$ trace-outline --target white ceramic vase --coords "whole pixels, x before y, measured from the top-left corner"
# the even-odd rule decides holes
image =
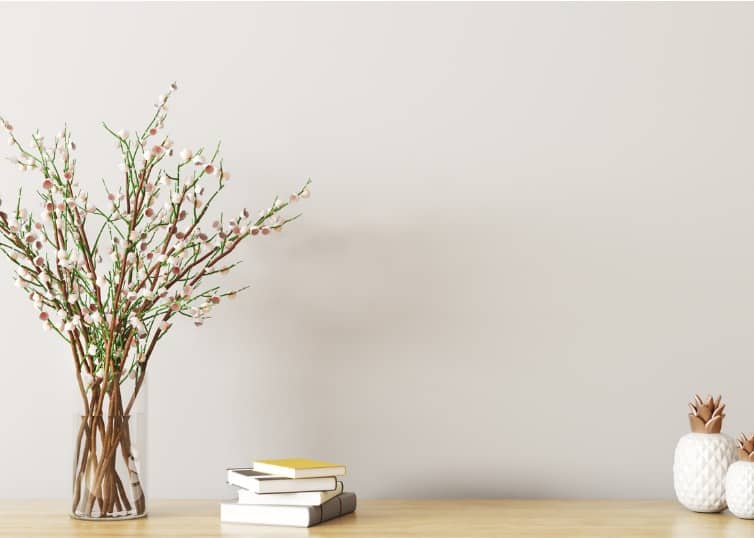
[[[720,512],[726,508],[726,500],[725,487],[727,471],[736,458],[736,447],[734,441],[726,435],[718,433],[688,433],[679,440],[675,450],[673,471],[675,492],[679,502],[688,509],[697,512]]]
[[[754,462],[748,461],[737,461],[731,465],[728,471],[726,481],[726,497],[729,510],[735,515],[740,518],[749,519],[754,519]]]

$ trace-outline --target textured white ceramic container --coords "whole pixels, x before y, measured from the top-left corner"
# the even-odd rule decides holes
[[[723,434],[689,433],[681,438],[676,446],[673,471],[675,493],[680,503],[688,509],[697,512],[719,512],[726,508],[725,483],[728,468],[736,459],[735,441]]]
[[[744,461],[737,461],[730,466],[727,473],[726,484],[726,497],[729,510],[735,515],[740,518],[749,519],[754,519],[754,462]]]

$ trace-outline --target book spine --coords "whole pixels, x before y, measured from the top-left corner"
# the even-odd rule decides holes
[[[352,492],[345,492],[319,506],[315,506],[309,507],[309,526],[311,526],[354,512],[356,508],[356,495]]]

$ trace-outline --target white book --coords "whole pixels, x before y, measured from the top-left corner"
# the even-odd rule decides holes
[[[245,489],[240,489],[238,493],[238,504],[277,505],[310,506],[317,506],[322,504],[342,493],[343,489],[343,483],[338,480],[336,489],[332,491],[314,492],[280,493],[258,494]]]
[[[227,469],[227,483],[260,494],[329,491],[336,490],[337,480],[332,476],[326,477],[293,479],[285,477],[266,474],[246,468]]]
[[[317,524],[356,511],[356,497],[354,493],[345,492],[318,506],[302,506],[264,505],[229,503],[222,503],[220,511],[221,521],[227,523],[247,523],[265,525],[276,525],[302,527],[309,527]]]

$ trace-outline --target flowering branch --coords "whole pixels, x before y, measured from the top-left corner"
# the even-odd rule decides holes
[[[10,161],[39,178],[36,191],[40,209],[34,213],[22,207],[21,191],[14,211],[0,213],[0,251],[16,266],[16,285],[28,294],[45,329],[57,332],[71,347],[79,386],[87,412],[101,413],[106,396],[129,376],[136,380],[136,389],[124,408],[129,413],[157,342],[172,328],[175,315],[189,317],[200,327],[223,298],[233,298],[240,290],[224,291],[218,286],[202,288],[205,279],[230,271],[238,264],[226,261],[242,241],[281,230],[299,215],[284,217],[282,211],[300,199],[309,197],[309,181],[285,201],[277,198],[254,219],[246,208],[230,220],[219,214],[206,229],[202,228],[211,206],[232,177],[224,166],[219,145],[207,159],[204,149],[175,151],[172,139],[163,134],[169,101],[178,87],[173,83],[165,95],[160,96],[153,116],[142,133],[131,134],[102,125],[115,140],[121,159],[122,183],[111,190],[106,183],[107,206],[96,207],[76,180],[76,145],[67,126],[49,143],[36,131],[27,147],[19,141],[11,124],[1,116],[0,122],[17,154]]]

